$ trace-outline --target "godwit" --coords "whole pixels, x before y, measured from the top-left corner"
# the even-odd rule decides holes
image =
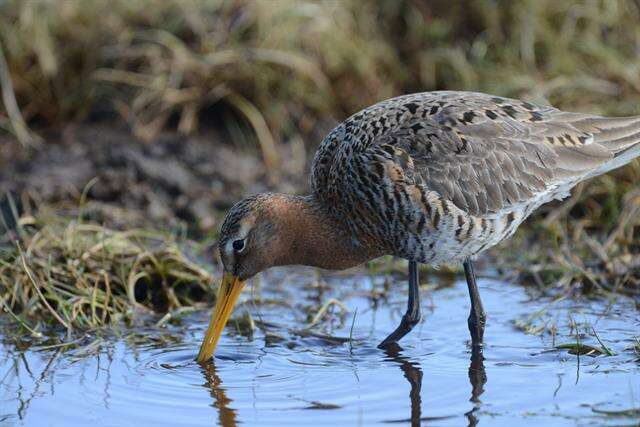
[[[640,155],[640,117],[608,118],[586,114],[564,112],[554,108],[480,93],[445,91],[407,95],[380,102],[355,114],[336,127],[321,143],[313,161],[309,195],[301,196],[267,193],[248,197],[231,208],[221,228],[219,248],[225,271],[210,324],[198,356],[200,361],[210,358],[237,299],[247,279],[272,266],[300,264],[328,269],[345,269],[386,254],[409,260],[409,286],[408,307],[398,327],[379,345],[383,348],[405,336],[420,319],[419,285],[417,264],[463,263],[471,301],[468,323],[474,348],[481,348],[486,318],[476,284],[473,261],[479,254],[513,234],[519,225],[539,206],[553,199],[564,199],[577,183],[624,165]]]

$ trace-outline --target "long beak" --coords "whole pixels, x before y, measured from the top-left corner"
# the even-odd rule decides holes
[[[203,362],[211,358],[215,350],[217,343],[228,320],[233,310],[235,304],[246,283],[230,273],[225,272],[219,288],[215,307],[213,311],[211,320],[202,343],[196,361]]]

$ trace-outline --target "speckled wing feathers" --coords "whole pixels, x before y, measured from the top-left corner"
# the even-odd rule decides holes
[[[594,142],[594,134],[577,127],[562,119],[562,113],[556,109],[493,97],[483,96],[470,99],[454,98],[434,115],[412,120],[379,140],[386,142],[392,140],[412,157],[417,171],[422,177],[425,185],[456,204],[460,208],[474,215],[493,213],[530,199],[536,194],[546,191],[550,186],[579,176],[611,159],[613,155],[609,150]]]
[[[352,232],[393,241],[392,246],[411,245],[411,232],[424,232],[424,228],[447,228],[460,240],[464,237],[472,238],[477,232],[474,221],[491,231],[492,224],[485,222],[502,214],[510,224],[494,227],[506,236],[534,209],[557,194],[560,198],[579,180],[607,171],[617,155],[640,143],[640,117],[606,118],[576,113],[568,113],[549,107],[472,92],[429,92],[400,97],[381,102],[350,117],[325,138],[314,158],[311,182],[314,194],[332,208],[336,215],[346,218]],[[450,224],[440,219],[447,214]],[[424,225],[423,212],[429,223]]]

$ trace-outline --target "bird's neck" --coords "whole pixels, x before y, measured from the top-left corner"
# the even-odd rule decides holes
[[[311,196],[293,196],[283,195],[274,200],[270,207],[275,220],[279,226],[282,242],[282,254],[277,261],[277,265],[306,265],[329,269],[343,269],[352,267],[382,255],[372,248],[368,247],[365,242],[361,242],[354,236],[318,202]]]

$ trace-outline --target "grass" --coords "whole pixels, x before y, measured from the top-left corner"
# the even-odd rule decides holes
[[[543,336],[545,335],[551,338],[551,348],[555,350],[566,350],[569,354],[594,356],[614,356],[618,354],[605,343],[606,338],[602,339],[596,331],[594,323],[610,314],[607,309],[598,313],[591,311],[585,316],[583,322],[578,322],[574,319],[572,310],[560,305],[563,301],[567,300],[568,296],[562,296],[551,300],[540,309],[512,322],[515,328],[527,334]],[[634,345],[625,347],[622,351],[637,354],[635,347],[636,338]],[[586,343],[585,340],[591,340],[592,344]],[[614,338],[613,342],[617,342]],[[564,342],[556,342],[559,340]]]
[[[569,354],[578,355],[586,355],[594,357],[599,356],[615,356],[616,354],[606,345],[605,345],[596,332],[592,325],[591,330],[593,337],[597,340],[598,346],[586,344],[581,340],[579,331],[577,326],[573,321],[572,323],[571,327],[575,330],[575,335],[576,341],[567,343],[558,344],[553,347],[556,349],[567,350]]]
[[[97,111],[115,110],[128,122],[136,135],[150,140],[172,121],[179,132],[194,132],[201,124],[203,110],[220,103],[235,111],[237,119],[250,123],[268,164],[276,165],[272,146],[294,134],[308,135],[318,125],[325,131],[328,116],[339,119],[381,99],[407,92],[441,89],[479,90],[556,104],[560,107],[612,114],[638,114],[640,87],[638,82],[640,38],[640,7],[632,1],[579,2],[533,1],[464,1],[453,4],[444,0],[429,2],[384,0],[377,2],[351,0],[325,3],[285,0],[266,2],[239,1],[217,2],[147,1],[23,2],[12,0],[0,5],[0,45],[4,51],[19,107],[27,123],[55,126],[84,119]],[[20,122],[6,127],[19,133]]]
[[[112,230],[97,224],[84,222],[78,219],[63,219],[57,216],[40,218],[24,217],[19,220],[19,237],[0,249],[0,299],[3,307],[29,334],[37,336],[50,325],[69,333],[75,330],[84,330],[131,320],[139,313],[179,313],[182,308],[213,299],[212,275],[188,259],[175,238],[166,234],[139,229],[123,231]]]
[[[582,293],[589,295],[607,295],[624,294],[636,298],[640,296],[640,188],[640,163],[636,161],[632,165],[611,174],[581,184],[568,200],[543,207],[513,238],[502,245],[506,250],[496,252],[506,270],[517,273],[517,281],[537,286],[542,289],[554,289],[562,294]]]

